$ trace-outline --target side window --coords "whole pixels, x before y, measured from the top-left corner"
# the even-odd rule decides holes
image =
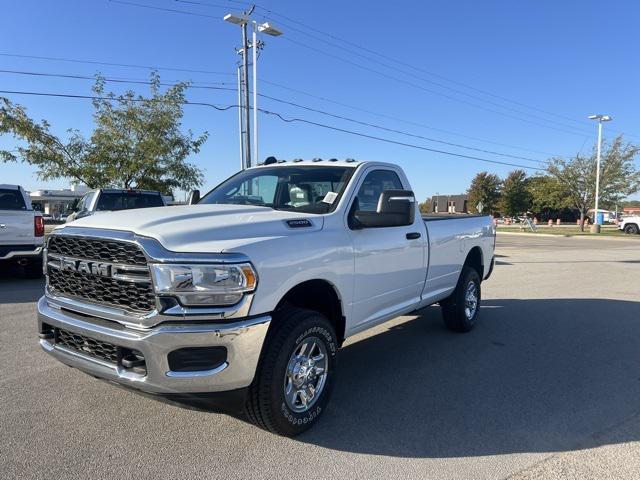
[[[376,211],[378,202],[380,195],[384,190],[397,189],[403,189],[402,184],[397,174],[390,170],[375,170],[367,174],[357,194],[356,200],[358,203],[357,210],[362,211]]]

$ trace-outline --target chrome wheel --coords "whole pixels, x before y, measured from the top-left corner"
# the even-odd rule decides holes
[[[318,337],[308,337],[294,350],[289,360],[284,380],[284,394],[287,405],[291,410],[297,413],[303,413],[310,409],[321,395],[326,382],[328,371],[328,360],[326,348],[323,342]]]
[[[467,286],[465,293],[465,310],[464,308],[466,319],[470,320],[474,317],[478,304],[478,289],[476,283],[472,281]]]

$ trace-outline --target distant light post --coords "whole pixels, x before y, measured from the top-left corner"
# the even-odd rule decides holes
[[[591,228],[592,233],[600,233],[600,225],[598,220],[599,198],[600,169],[601,150],[602,138],[602,126],[603,122],[611,121],[613,119],[608,115],[599,114],[597,115],[589,115],[589,119],[598,121],[598,134],[597,145],[596,168],[597,168],[596,175],[596,184],[595,201],[594,222]]]
[[[253,158],[258,162],[258,113],[257,100],[258,96],[257,89],[257,50],[263,46],[262,42],[258,41],[257,34],[262,33],[272,36],[278,36],[283,33],[268,22],[260,24],[249,18],[255,7],[251,7],[248,11],[241,14],[228,14],[224,16],[224,20],[230,23],[241,26],[242,32],[242,48],[238,52],[242,57],[242,76],[239,69],[239,80],[238,84],[239,92],[239,116],[241,168],[244,169],[250,167],[252,163],[251,159],[250,118],[251,105],[249,101],[248,56],[247,52],[248,48],[252,48],[253,103]],[[250,22],[253,28],[251,45],[249,45],[247,33],[247,26]],[[244,85],[244,91],[241,90]]]

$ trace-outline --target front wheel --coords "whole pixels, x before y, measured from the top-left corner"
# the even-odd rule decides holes
[[[444,323],[448,329],[458,332],[468,332],[475,326],[479,312],[481,300],[481,283],[479,274],[476,270],[468,266],[464,266],[463,268],[456,288],[450,297],[440,302]]]
[[[627,234],[638,234],[639,232],[639,228],[637,225],[633,224],[629,224],[624,227],[624,232]]]
[[[295,308],[289,308],[274,315],[273,329],[268,335],[254,381],[249,389],[246,408],[246,414],[249,420],[264,429],[285,436],[294,436],[303,432],[316,423],[326,407],[333,387],[336,367],[337,340],[333,325],[321,314],[314,311]]]

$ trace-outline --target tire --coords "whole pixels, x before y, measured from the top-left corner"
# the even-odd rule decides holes
[[[289,308],[274,314],[273,329],[268,334],[254,380],[249,389],[245,411],[247,417],[251,422],[264,429],[277,434],[290,437],[298,435],[314,425],[326,408],[333,388],[336,371],[336,357],[338,344],[334,328],[324,315],[314,311],[294,308]],[[323,373],[318,372],[323,367]]]
[[[37,259],[31,260],[24,267],[24,274],[26,278],[33,279],[40,279],[43,275],[43,261],[42,257],[38,257]]]
[[[456,288],[450,297],[440,302],[444,323],[447,328],[453,331],[460,332],[468,332],[475,326],[479,314],[481,299],[481,283],[479,273],[474,269],[465,265],[463,268]]]
[[[634,224],[629,224],[624,227],[624,232],[627,234],[637,234],[639,233],[639,229],[638,225]]]

